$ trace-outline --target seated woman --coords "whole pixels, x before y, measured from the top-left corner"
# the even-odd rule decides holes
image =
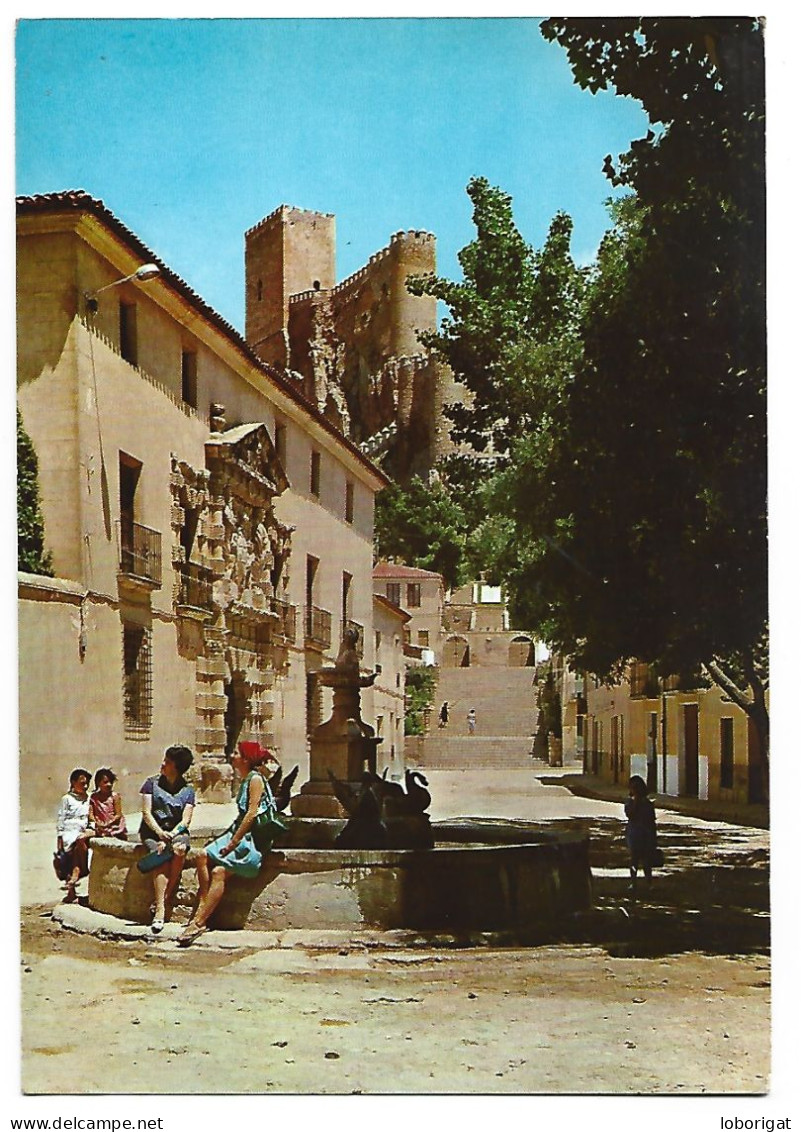
[[[195,789],[187,783],[184,776],[193,762],[192,752],[186,746],[176,745],[166,749],[159,773],[147,779],[141,787],[142,805],[142,819],[139,831],[141,839],[151,852],[170,853],[165,862],[152,871],[155,898],[151,931],[157,935],[163,929],[168,907],[178,885],[185,857],[190,843],[188,831],[195,803]]]
[[[90,818],[96,837],[111,837],[127,841],[127,830],[125,818],[122,811],[122,804],[119,792],[114,791],[115,775],[110,768],[99,768],[94,777],[95,789],[90,798],[89,807]]]
[[[70,789],[62,798],[57,815],[57,853],[61,860],[59,864],[59,874],[66,882],[65,903],[75,902],[78,881],[89,873],[88,855],[90,839],[93,831],[90,825],[88,788],[90,783],[90,773],[82,768],[77,768],[70,774]]]
[[[207,930],[207,923],[223,898],[227,876],[255,877],[262,865],[262,853],[255,844],[252,829],[257,815],[276,809],[269,784],[263,772],[264,764],[269,761],[278,764],[274,756],[257,742],[241,742],[232,760],[234,771],[243,778],[237,796],[237,816],[231,826],[213,841],[199,854],[196,865],[198,879],[199,903],[194,916],[178,940],[180,946],[188,946]]]

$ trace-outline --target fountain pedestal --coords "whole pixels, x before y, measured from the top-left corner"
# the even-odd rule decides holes
[[[317,727],[312,735],[310,747],[310,777],[291,801],[291,814],[302,817],[341,818],[348,815],[336,796],[329,773],[356,791],[360,788],[365,772],[376,774],[376,752],[381,739],[375,737],[374,730],[360,718],[360,688],[371,686],[376,673],[366,676],[359,675],[359,661],[355,649],[356,635],[348,631],[334,667],[321,669],[317,677],[320,684],[333,688],[333,708],[331,718]]]

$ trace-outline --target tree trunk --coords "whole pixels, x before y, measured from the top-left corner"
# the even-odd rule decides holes
[[[744,690],[735,680],[733,674],[725,669],[719,661],[708,661],[703,667],[710,679],[745,712],[749,719],[753,721],[758,742],[758,750],[762,795],[766,803],[769,799],[769,715],[766,703],[766,685],[749,661],[745,666],[745,674],[748,690]]]

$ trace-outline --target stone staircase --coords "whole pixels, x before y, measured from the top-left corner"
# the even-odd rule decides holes
[[[431,714],[431,728],[420,745],[419,766],[450,768],[467,767],[529,768],[532,764],[531,752],[537,713],[533,668],[440,668],[436,695]],[[446,728],[438,728],[439,710],[444,699],[449,702],[450,718]],[[467,713],[472,706],[476,712],[476,730],[472,736],[468,732]]]

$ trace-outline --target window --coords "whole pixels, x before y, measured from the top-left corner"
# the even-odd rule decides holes
[[[409,583],[406,588],[407,600],[407,608],[415,608],[419,607],[421,603],[420,598],[420,583]]]
[[[350,524],[353,524],[354,512],[354,484],[350,481],[346,481],[345,498],[345,521]]]
[[[313,450],[311,454],[310,481],[310,489],[312,494],[319,497],[320,493],[320,452]]]
[[[275,444],[276,454],[282,466],[286,468],[286,450],[287,430],[285,425],[276,421],[275,428]]]
[[[418,645],[422,647],[429,647],[429,630],[418,630]]]
[[[150,630],[143,626],[123,623],[123,691],[124,725],[126,735],[136,737],[149,730],[152,719],[152,687]]]
[[[725,717],[720,720],[720,788],[732,789],[734,785],[734,721],[732,717]]]
[[[139,573],[137,567],[136,522],[136,502],[137,490],[142,469],[142,463],[120,450],[119,455],[119,496],[120,518],[120,564],[124,573]]]
[[[400,606],[400,592],[401,588],[400,583],[391,582],[386,584],[386,595],[389,601],[398,606]]]
[[[119,311],[119,332],[120,352],[123,358],[133,365],[137,365],[137,347],[136,308],[135,304],[121,301]]]
[[[197,408],[197,355],[190,351],[183,351],[181,367],[182,400],[193,408]]]

